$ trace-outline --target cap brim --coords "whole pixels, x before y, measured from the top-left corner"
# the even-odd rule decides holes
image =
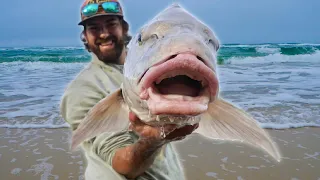
[[[105,16],[119,16],[123,17],[124,16],[118,13],[105,13],[103,14],[97,14],[89,17],[82,21],[77,24],[80,25],[84,25],[86,21],[87,21],[96,17]]]

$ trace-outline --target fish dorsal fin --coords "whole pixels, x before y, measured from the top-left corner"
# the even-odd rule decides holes
[[[236,141],[240,141],[254,146],[263,149],[279,162],[280,162],[280,152],[277,146],[271,139],[268,133],[258,125],[258,123],[248,114],[239,108],[229,103],[222,99],[218,98],[213,103],[209,104],[208,111],[204,113],[199,124],[199,128],[195,132],[200,134],[208,138],[214,139]]]
[[[104,132],[118,132],[125,129],[129,126],[129,110],[124,102],[121,89],[118,90],[101,100],[90,110],[74,132],[72,137],[71,148],[73,150],[80,144],[84,141],[92,138]]]

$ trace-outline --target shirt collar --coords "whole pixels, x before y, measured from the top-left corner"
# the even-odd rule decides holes
[[[99,60],[97,56],[93,53],[91,53],[92,57],[92,63],[96,64],[103,67],[108,67],[106,68],[111,67],[112,67],[116,69],[122,73],[123,73],[123,65],[116,64],[112,63],[104,63],[103,61]]]

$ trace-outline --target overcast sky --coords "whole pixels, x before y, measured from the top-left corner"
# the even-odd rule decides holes
[[[230,43],[238,43],[242,44],[255,43],[284,43],[288,42],[299,43],[320,43],[320,0],[200,0],[178,0],[184,7],[211,27],[216,33],[223,44]],[[81,27],[77,25],[80,19],[80,12],[81,0],[48,0],[44,1],[36,0],[9,0],[1,2],[0,21],[0,46],[73,46],[81,45],[79,38]],[[167,0],[122,0],[126,18],[131,26],[131,32],[135,33],[137,29],[163,9],[173,1]]]

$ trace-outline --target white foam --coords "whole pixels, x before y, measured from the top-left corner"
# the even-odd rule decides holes
[[[275,53],[264,57],[231,58],[228,64],[219,66],[218,70],[221,86],[225,99],[235,104],[252,114],[263,128],[283,129],[310,126],[320,127],[320,83],[320,50],[313,54],[289,56],[283,55],[276,52],[272,45],[233,45],[225,47],[253,47],[262,52]],[[16,61],[12,62],[0,63],[0,71],[2,76],[0,78],[0,87],[1,91],[0,96],[1,101],[0,116],[0,127],[7,128],[67,128],[71,127],[61,119],[59,107],[61,95],[69,82],[85,67],[87,63],[65,63],[43,62],[28,62]],[[66,47],[71,49],[80,47]]]
[[[53,129],[60,128],[68,128],[71,126],[67,124],[56,125],[48,124],[19,124],[17,125],[0,125],[0,128],[10,128],[15,129],[13,128],[25,129],[29,129],[33,128],[31,129],[40,128],[49,128]]]
[[[320,46],[320,44],[314,43],[306,43],[292,44],[280,43],[282,44],[278,44],[278,45],[283,46]]]
[[[219,174],[212,172],[208,172],[205,174],[209,177],[219,178],[216,176]]]
[[[21,168],[16,168],[12,170],[11,173],[12,174],[16,175],[20,173],[22,170]]]
[[[224,163],[227,163],[228,157],[225,157],[220,160]]]
[[[50,179],[48,178],[53,176],[54,179],[59,179],[59,176],[57,175],[53,175],[52,172],[54,166],[52,165],[54,164],[47,163],[48,160],[52,158],[52,156],[47,158],[36,160],[38,161],[42,162],[41,163],[33,165],[30,170],[29,168],[27,171],[28,172],[35,172],[33,173],[38,174],[42,173],[41,176],[41,180]]]
[[[320,124],[308,123],[294,123],[296,124],[290,123],[282,124],[266,123],[259,123],[262,128],[271,129],[287,129],[292,128],[309,127],[320,127]]]
[[[315,53],[311,54],[293,55],[293,56],[278,54],[280,53],[273,54],[267,55],[269,56],[257,57],[244,57],[246,58],[233,57],[227,60],[226,63],[235,64],[245,64],[272,63],[276,62],[280,63],[287,62],[298,62],[315,61],[319,62],[320,56],[320,51],[316,51]]]
[[[280,52],[280,48],[270,47],[266,46],[262,46],[260,47],[256,47],[256,51],[260,53],[266,53],[271,54],[278,53]]]
[[[259,170],[261,168],[253,166],[248,166],[247,169],[254,170]]]
[[[220,164],[221,169],[228,172],[235,173],[237,172],[226,168],[225,164]]]
[[[219,66],[219,75],[223,97],[238,106],[250,113],[258,122],[264,128],[283,129],[305,127],[309,126],[320,127],[320,84],[317,82],[320,82],[320,50],[312,55],[282,56],[284,55],[271,55],[259,58],[248,58],[240,59],[234,58],[230,64]],[[281,59],[276,59],[277,56]],[[287,57],[284,59],[280,58]]]
[[[188,154],[188,156],[193,158],[197,158],[198,156],[190,154]]]
[[[39,152],[38,153],[39,148],[33,150],[33,154],[38,155],[43,153]]]
[[[58,128],[69,127],[60,116],[60,111],[59,107],[60,99],[67,85],[79,72],[88,63],[64,63],[42,62],[25,62],[18,61],[12,62],[0,63],[0,71],[4,76],[0,76],[0,89],[1,87],[0,99],[4,101],[1,102],[0,117],[0,127],[11,128]]]
[[[75,46],[63,47],[55,46],[57,47],[51,46],[53,47],[43,47],[39,48],[35,47],[14,47],[0,48],[1,51],[9,51],[16,50],[20,51],[18,50],[29,51],[36,52],[53,51],[53,50],[56,51],[73,50],[85,50],[85,48],[81,46]]]
[[[66,151],[65,149],[59,148],[55,148],[54,149],[53,144],[46,144],[49,148],[53,150]]]
[[[238,45],[221,45],[221,47],[226,47],[239,48],[243,48],[254,47],[261,46],[259,45],[250,44],[244,45],[240,44]],[[266,45],[261,45],[264,46]]]
[[[318,157],[320,154],[320,152],[315,152],[314,154],[310,154],[306,153],[303,155],[307,155],[303,158],[306,159],[311,159],[309,158],[316,160],[320,160]]]

